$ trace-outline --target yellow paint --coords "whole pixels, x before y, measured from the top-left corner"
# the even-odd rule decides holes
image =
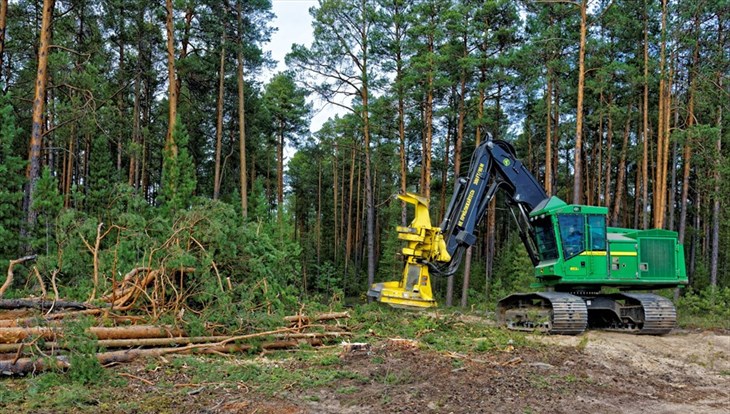
[[[397,196],[403,201],[415,206],[415,217],[408,227],[401,226],[397,228],[399,239],[407,241],[407,246],[401,250],[406,259],[401,280],[378,283],[371,287],[380,291],[378,300],[396,307],[413,308],[433,307],[437,305],[432,292],[428,267],[424,262],[448,262],[451,258],[449,254],[440,228],[432,226],[428,208],[428,200],[413,193],[408,193]],[[410,270],[418,273],[412,276]]]
[[[580,256],[606,256],[607,254],[607,252],[603,251],[585,251],[581,253]]]
[[[613,256],[638,256],[638,253],[636,252],[611,252],[610,255]]]

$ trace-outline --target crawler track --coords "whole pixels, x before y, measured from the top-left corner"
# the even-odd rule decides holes
[[[671,301],[658,295],[641,293],[622,293],[580,296],[561,292],[516,293],[503,299],[498,303],[497,312],[499,323],[513,330],[540,331],[551,334],[572,335],[581,334],[586,328],[624,332],[634,334],[663,335],[668,333],[676,326],[676,309]]]
[[[587,327],[588,315],[586,305],[582,298],[567,293],[553,292],[538,292],[540,293],[518,294],[511,295],[499,302],[497,312],[500,323],[511,329],[533,331],[542,331],[552,334],[575,335],[584,331]]]

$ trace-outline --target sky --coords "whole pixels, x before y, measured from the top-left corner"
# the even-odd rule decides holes
[[[313,40],[312,19],[308,9],[318,4],[317,0],[272,0],[272,11],[276,16],[270,25],[278,29],[272,34],[270,43],[264,45],[263,49],[270,52],[273,59],[278,63],[276,69],[271,72],[264,72],[261,80],[266,81],[275,73],[286,70],[286,65],[284,61],[286,54],[290,52],[292,44],[296,43],[310,46]],[[313,116],[311,122],[310,129],[313,133],[318,130],[327,119],[343,112],[342,109],[325,103],[315,98],[311,98],[313,105]]]

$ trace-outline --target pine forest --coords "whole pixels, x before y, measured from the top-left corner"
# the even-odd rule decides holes
[[[0,0],[0,268],[9,270],[0,294],[3,298],[44,297],[139,308],[154,319],[166,318],[244,326],[259,315],[292,314],[303,306],[360,306],[371,283],[399,279],[403,268],[396,226],[408,225],[414,211],[393,196],[408,191],[426,197],[434,223],[442,220],[457,178],[466,174],[474,148],[487,140],[506,140],[548,193],[569,203],[607,207],[609,227],[675,230],[683,246],[689,283],[683,290],[660,292],[698,313],[724,311],[730,300],[730,214],[725,212],[730,194],[730,5],[729,1],[569,0],[520,1],[498,0],[320,0],[311,6],[313,42],[293,45],[285,58],[286,70],[265,77],[277,65],[265,48],[276,30],[271,0],[170,0],[154,2],[134,0]],[[477,239],[455,276],[432,279],[439,305],[488,310],[504,295],[530,289],[534,270],[502,196],[498,193],[476,231]],[[323,107],[338,108],[339,112],[315,128],[311,120]],[[124,284],[139,276],[141,287],[130,301],[124,294]]]

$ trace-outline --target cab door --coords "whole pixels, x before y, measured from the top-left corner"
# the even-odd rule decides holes
[[[565,277],[569,279],[575,278],[583,280],[588,273],[589,261],[584,253],[586,250],[586,223],[584,214],[558,214],[558,223],[561,242],[561,248],[564,261],[564,267]]]
[[[587,249],[584,254],[587,260],[587,265],[589,278],[597,278],[602,280],[607,276],[608,268],[606,219],[605,215],[591,214],[587,216],[587,232],[588,236],[587,243]]]

